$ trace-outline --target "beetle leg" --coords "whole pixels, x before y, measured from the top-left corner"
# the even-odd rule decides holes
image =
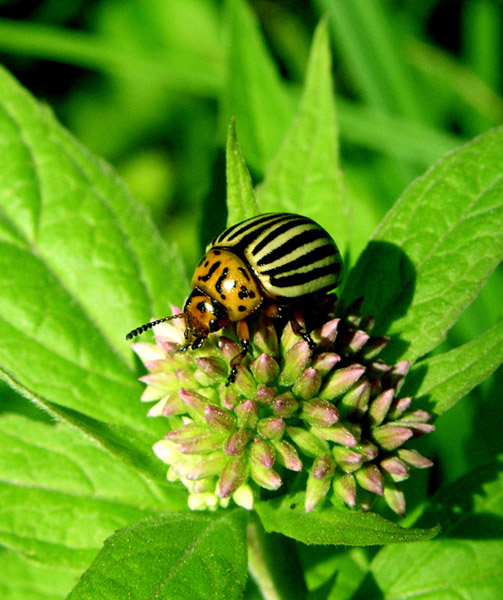
[[[299,310],[295,310],[293,314],[291,321],[293,332],[307,342],[308,346],[311,351],[311,356],[317,346],[314,341],[306,330],[305,321],[302,312]]]
[[[263,312],[265,315],[271,318],[278,318],[282,316],[283,310],[282,312],[282,307],[276,304],[269,304],[264,308]]]
[[[203,337],[196,337],[196,338],[190,345],[193,350],[199,349],[202,345],[204,342],[205,338]]]
[[[194,349],[192,350],[198,349],[201,347],[205,339],[205,338],[201,337],[197,337],[191,341],[187,341],[184,345],[177,349],[177,352],[182,353],[186,352],[189,348]]]
[[[315,350],[317,346],[306,329],[305,321],[301,310],[296,310],[289,318],[294,333],[306,341],[311,352],[311,353]],[[269,317],[274,318],[282,317],[284,314],[282,307],[276,304],[270,304],[264,309],[264,313]]]
[[[250,343],[249,339],[250,337],[248,324],[244,318],[242,321],[238,321],[236,329],[239,342],[241,348],[241,352],[232,358],[230,364],[230,373],[227,379],[226,386],[234,382],[237,374],[237,368],[249,350]]]

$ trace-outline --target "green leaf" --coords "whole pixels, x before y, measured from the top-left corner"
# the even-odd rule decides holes
[[[343,204],[342,189],[342,179],[339,169],[338,146],[338,133],[333,92],[330,49],[326,21],[322,21],[315,32],[303,93],[298,112],[279,151],[268,168],[264,183],[257,190],[258,203],[264,212],[288,212],[299,213],[312,218],[331,233],[343,251],[348,239],[347,207]]]
[[[236,118],[236,126],[239,140],[248,164],[258,173],[263,173],[267,165],[280,146],[293,115],[293,106],[281,80],[278,70],[264,43],[255,15],[244,0],[227,0],[228,54],[227,78],[223,100],[224,108],[223,113],[226,124],[233,114]]]
[[[417,363],[408,376],[402,394],[416,396],[416,401],[423,404],[429,411],[433,411],[437,415],[441,415],[479,384],[492,374],[503,361],[503,322],[501,322],[474,340],[446,353],[426,359]]]
[[[170,30],[171,38],[167,44],[165,39],[153,49],[152,41],[155,29],[159,27],[159,14],[152,15],[157,21],[145,24],[141,21],[148,18],[145,13],[146,7],[140,19],[134,11],[129,11],[134,22],[134,30],[131,34],[131,39],[125,38],[124,23],[117,12],[110,14],[115,7],[109,7],[96,16],[101,29],[105,28],[107,19],[114,22],[115,30],[91,34],[78,30],[19,20],[0,19],[0,49],[5,53],[60,62],[103,72],[111,76],[130,80],[135,76],[144,86],[145,76],[150,83],[162,85],[166,94],[173,90],[187,94],[194,93],[210,97],[220,90],[222,77],[222,64],[221,50],[218,45],[218,28],[215,22],[215,37],[212,48],[205,47],[202,51],[201,30],[194,34],[195,5],[191,4],[191,23],[182,15],[175,15],[177,25],[185,23],[194,39],[194,47],[189,49],[187,37],[182,43],[178,40],[173,44],[173,19],[171,15]]]
[[[96,419],[125,424],[145,434],[157,427],[153,422],[146,424],[143,408],[138,401],[142,388],[136,381],[134,357],[124,335],[128,330],[154,316],[163,316],[168,311],[168,299],[180,303],[188,287],[181,269],[181,261],[174,251],[164,245],[145,212],[132,198],[109,167],[92,156],[61,128],[46,108],[42,107],[4,71],[0,71],[0,153],[10,158],[0,163],[0,282],[3,289],[0,301],[0,374],[21,392],[82,412]]]
[[[503,475],[501,462],[482,468],[456,482],[439,495],[434,506],[422,519],[423,523],[441,522],[443,532],[435,541],[418,544],[406,544],[399,547],[389,546],[380,550],[371,565],[372,581],[368,581],[355,597],[362,600],[369,597],[403,598],[419,597],[423,599],[437,600],[441,598],[500,598],[503,578]]]
[[[100,547],[103,539],[119,527],[170,509],[181,509],[185,503],[185,495],[175,488],[167,495],[168,486],[162,488],[144,478],[106,453],[91,442],[60,424],[48,425],[16,415],[5,415],[0,422],[0,493],[2,500],[0,507],[0,543],[22,552],[38,562],[68,568],[86,568]]]
[[[416,121],[425,120],[430,107],[424,97],[425,89],[411,71],[407,54],[403,52],[403,28],[393,26],[393,12],[385,9],[383,4],[375,0],[353,0],[353,2],[335,2],[331,0],[316,0],[322,12],[329,11],[331,15],[330,22],[332,26],[338,50],[342,55],[349,77],[367,104],[377,108],[382,113],[401,113]]]
[[[228,213],[227,224],[228,227],[252,217],[259,213],[259,209],[256,201],[250,174],[245,162],[236,136],[235,125],[235,119],[233,118],[229,127],[227,140],[226,153],[227,204]]]
[[[69,600],[82,600],[132,598],[138,600],[152,598],[164,599],[183,598],[224,598],[235,599],[242,598],[247,569],[246,548],[246,512],[239,510],[233,511],[228,510],[213,514],[174,514],[143,521],[118,532],[106,541],[103,549],[69,596]]]
[[[374,513],[329,508],[309,513],[305,513],[303,493],[257,504],[256,509],[264,527],[269,532],[274,531],[293,538],[307,544],[320,544],[375,545],[427,540],[438,534],[438,528],[434,527],[430,529],[405,529],[394,523]]]
[[[376,315],[376,334],[386,332],[395,338],[383,354],[389,361],[401,356],[412,362],[438,345],[462,312],[475,297],[503,256],[503,133],[501,128],[486,133],[441,160],[427,173],[412,184],[386,216],[349,278],[343,296],[347,301],[364,295],[364,313]]]
[[[78,571],[39,564],[26,558],[21,554],[0,547],[0,562],[2,566],[0,570],[0,597],[4,600],[63,600],[72,588],[79,575]]]

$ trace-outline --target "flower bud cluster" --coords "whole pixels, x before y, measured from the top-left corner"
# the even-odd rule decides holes
[[[340,499],[348,506],[369,509],[377,496],[383,497],[388,506],[399,515],[405,515],[405,498],[398,484],[409,477],[410,468],[428,468],[432,463],[405,443],[433,430],[428,412],[413,409],[410,397],[401,397],[399,392],[409,367],[405,361],[391,366],[376,358],[389,339],[370,335],[374,319],[360,317],[361,300],[344,310],[340,303],[330,311],[324,323],[310,334],[317,347],[312,352],[306,341],[296,335],[289,323],[278,333],[272,321],[263,315],[253,330],[250,352],[239,367],[235,382],[226,387],[230,360],[241,350],[236,342],[225,335],[211,334],[199,350],[180,351],[184,344],[184,324],[180,319],[158,325],[154,329],[156,344],[138,343],[133,347],[150,373],[140,379],[147,385],[141,400],[155,403],[147,414],[169,418],[169,433],[153,447],[159,458],[169,465],[168,480],[182,482],[189,491],[189,506],[194,510],[228,505],[230,497],[239,505],[250,509],[261,488],[273,491],[281,487],[289,470],[305,478],[305,510],[310,511],[325,498]]]

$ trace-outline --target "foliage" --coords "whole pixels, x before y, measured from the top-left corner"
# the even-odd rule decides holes
[[[502,580],[500,433],[502,340],[501,301],[503,129],[488,129],[502,121],[503,101],[494,90],[501,84],[500,6],[481,0],[459,7],[461,46],[457,57],[431,44],[426,32],[446,5],[436,1],[420,3],[359,0],[351,2],[313,1],[294,11],[279,3],[198,0],[154,2],[100,0],[91,11],[84,1],[56,17],[58,3],[47,2],[27,20],[0,19],[0,48],[6,63],[36,90],[36,69],[53,74],[40,90],[80,141],[110,160],[149,206],[139,205],[109,165],[97,159],[3,69],[0,73],[0,337],[0,370],[5,381],[0,408],[0,553],[0,596],[6,600],[117,597],[185,597],[240,598],[245,584],[247,512],[238,509],[200,515],[186,512],[184,490],[168,482],[150,446],[166,432],[162,419],[145,419],[138,365],[123,336],[131,327],[167,313],[169,302],[181,304],[190,287],[188,278],[203,244],[226,225],[222,178],[227,174],[228,220],[234,222],[259,209],[300,211],[320,221],[346,250],[347,279],[342,294],[348,301],[365,293],[364,312],[376,315],[378,333],[391,335],[389,357],[414,362],[405,390],[439,417],[435,438],[421,449],[437,463],[434,479],[412,481],[407,494],[411,515],[397,525],[389,516],[331,508],[303,515],[294,496],[261,502],[257,508],[259,536],[268,552],[248,541],[250,568],[264,596],[289,598],[288,571],[300,564],[306,589],[297,597],[382,598],[419,594],[428,599],[475,593],[498,599]],[[86,68],[57,96],[61,68],[37,58]],[[287,558],[278,571],[269,573],[271,547]],[[259,597],[249,582],[244,597]],[[221,161],[227,134],[227,168]],[[435,161],[398,199],[402,190]],[[309,27],[325,15],[315,33]],[[77,21],[88,31],[68,28]]]

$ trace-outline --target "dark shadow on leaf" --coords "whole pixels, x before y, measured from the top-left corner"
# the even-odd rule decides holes
[[[339,573],[335,572],[326,582],[312,592],[311,592],[309,596],[309,600],[327,600],[337,596],[333,596],[337,580]]]
[[[352,600],[384,600],[384,596],[382,591],[379,588],[376,582],[372,573],[368,573],[360,586],[353,596],[352,595]]]
[[[401,393],[404,396],[412,396],[414,399],[414,408],[424,410],[433,415],[437,415],[436,408],[437,405],[429,393],[418,396],[416,396],[426,375],[427,371],[427,366],[417,362],[406,377]]]
[[[501,389],[503,389],[503,365],[500,365],[491,378],[491,383],[487,390],[480,392],[479,398],[481,410],[478,411],[477,417],[474,421],[473,426],[473,434],[468,441],[468,445],[467,450],[472,457],[493,456],[503,453],[503,437],[501,434],[501,423],[503,423],[503,406]]]
[[[488,490],[483,487],[494,482],[501,478],[502,470],[502,461],[498,460],[474,471],[453,483],[436,495],[430,508],[415,525],[419,527],[430,527],[439,523],[442,529],[439,539],[467,539],[474,540],[503,539],[503,515],[488,512],[475,506],[475,496],[484,501],[489,501]]]
[[[208,243],[225,229],[226,219],[227,219],[225,199],[226,195],[225,167],[226,163],[224,150],[220,150],[216,156],[213,167],[213,172],[212,185],[205,199],[205,207],[200,225],[201,255]]]
[[[373,335],[385,335],[392,322],[406,314],[414,294],[416,278],[416,271],[414,266],[403,250],[395,244],[379,241],[371,241],[359,258],[355,266],[349,274],[342,293],[342,297],[346,303],[350,303],[360,297],[364,297],[362,315],[373,315],[376,320]],[[401,356],[406,348],[405,342],[393,338],[386,350],[386,358]]]
[[[50,425],[55,425],[55,420],[31,401],[19,394],[5,383],[0,380],[0,417],[5,414],[12,413],[37,421]]]

